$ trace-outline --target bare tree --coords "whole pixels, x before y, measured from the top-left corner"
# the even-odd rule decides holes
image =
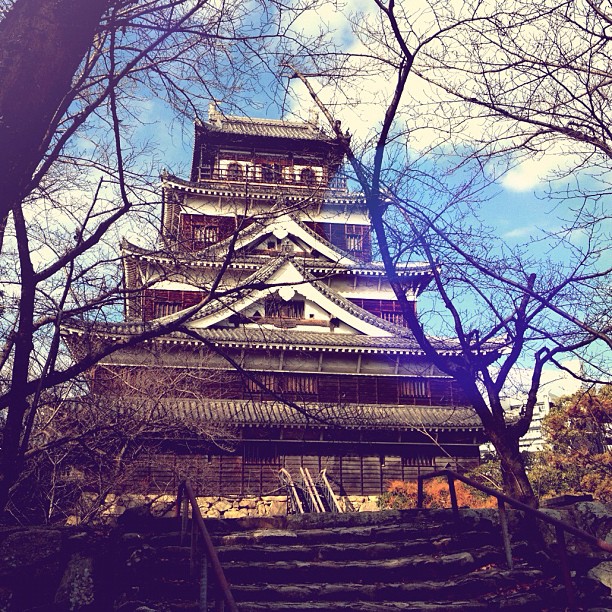
[[[201,389],[211,385],[223,386],[223,373],[202,369],[195,371],[173,371],[152,367],[121,375],[105,366],[97,366],[96,371],[97,384],[93,388],[71,381],[72,390],[69,394],[61,386],[47,391],[39,403],[30,448],[25,454],[23,471],[14,487],[8,509],[21,522],[62,522],[75,513],[80,521],[99,520],[121,494],[146,493],[157,495],[175,491],[177,481],[184,476],[162,466],[159,477],[152,479],[148,473],[150,458],[168,451],[167,445],[183,439],[196,440],[202,445],[233,450],[235,434],[230,423],[205,421],[188,412],[177,410],[177,398],[202,402]]]
[[[512,162],[536,159],[544,154],[557,154],[557,169],[550,177],[554,179],[563,176],[571,178],[570,190],[599,197],[609,194],[607,176],[612,158],[610,87],[612,75],[612,59],[610,53],[609,30],[612,25],[612,13],[608,4],[589,0],[569,3],[552,0],[537,5],[519,0],[510,6],[492,2],[483,18],[477,22],[465,22],[441,43],[427,50],[417,69],[419,76],[435,86],[432,91],[436,105],[421,109],[432,120],[432,111],[453,107],[454,130],[461,123],[464,127],[462,136],[475,147],[475,153],[489,155],[512,153]],[[471,129],[476,123],[480,126],[477,130]]]
[[[174,120],[192,119],[213,98],[249,96],[253,83],[248,79],[265,71],[268,54],[273,54],[282,41],[283,7],[267,5],[255,23],[250,17],[251,8],[238,1],[220,4],[188,0],[108,0],[93,2],[16,0],[0,21],[0,131],[3,147],[0,181],[3,193],[0,214],[3,241],[0,270],[3,281],[1,301],[0,400],[3,422],[3,442],[0,454],[0,507],[4,507],[29,453],[37,419],[37,410],[45,390],[78,377],[101,358],[114,351],[175,329],[214,297],[218,284],[207,287],[208,297],[171,322],[147,328],[130,339],[113,343],[92,340],[88,351],[72,361],[65,353],[60,336],[61,324],[71,316],[85,321],[118,320],[124,299],[118,250],[120,233],[137,231],[144,242],[155,237],[159,212],[156,190],[160,147],[152,141],[147,116],[152,105],[161,105]]]
[[[564,353],[575,352],[588,358],[585,348],[612,347],[604,295],[608,271],[600,262],[606,244],[605,235],[592,210],[581,209],[569,224],[544,237],[550,248],[549,256],[530,253],[526,245],[512,248],[500,240],[493,229],[484,227],[475,214],[488,179],[482,172],[482,157],[465,148],[462,156],[435,139],[418,160],[410,147],[412,133],[430,127],[415,92],[416,76],[437,56],[441,76],[445,51],[461,34],[504,19],[504,8],[477,3],[456,10],[445,3],[429,3],[426,9],[401,6],[391,3],[376,2],[375,12],[350,17],[358,43],[351,53],[341,50],[334,54],[313,53],[307,58],[292,57],[286,61],[289,78],[297,78],[325,115],[350,160],[355,177],[364,191],[381,255],[404,316],[421,348],[436,366],[457,379],[478,414],[500,458],[505,491],[530,505],[537,505],[519,450],[519,438],[526,432],[532,418],[543,368]],[[412,257],[422,257],[430,263],[442,314],[417,316],[411,308],[396,271],[396,264]],[[375,73],[383,86],[376,90],[375,101],[384,108],[383,121],[358,142],[343,130],[338,119],[347,100],[353,105]],[[524,413],[513,419],[505,413],[500,397],[512,367],[530,362],[534,369]],[[451,111],[439,113],[438,119],[450,126],[462,120]],[[497,347],[501,354],[493,367],[485,348]],[[437,337],[446,328],[446,335],[456,338],[441,345]],[[580,227],[585,241],[575,240],[571,230]],[[363,126],[349,125],[353,132],[363,133]]]

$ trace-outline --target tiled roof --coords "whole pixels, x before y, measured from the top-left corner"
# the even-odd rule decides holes
[[[293,329],[254,327],[218,328],[194,329],[203,339],[221,347],[225,346],[265,348],[278,348],[302,350],[378,353],[400,353],[423,354],[415,339],[410,334],[409,330],[401,328],[403,336],[367,336],[363,334],[347,334],[343,333],[302,331]],[[141,334],[160,327],[162,321],[142,322],[97,322],[89,324],[74,320],[64,322],[62,329],[65,334],[83,335],[89,333],[111,337]],[[440,353],[455,354],[460,350],[458,341],[453,339],[429,337],[431,343]],[[159,341],[182,342],[196,342],[193,338],[181,332],[170,332],[160,337]],[[501,351],[504,345],[491,341],[481,348],[482,353],[495,353]]]
[[[291,329],[271,329],[238,327],[238,328],[211,328],[204,330],[196,330],[208,340],[219,345],[240,345],[249,346],[253,345],[284,348],[326,348],[344,350],[363,350],[367,352],[388,351],[392,350],[399,351],[422,352],[416,341],[410,334],[409,330],[401,328],[404,337],[392,336],[368,336],[360,334],[346,334],[342,333],[302,331]],[[457,341],[449,339],[438,340],[429,338],[439,351],[455,352],[458,347]]]
[[[409,337],[369,336],[361,334],[344,334],[340,333],[300,331],[292,329],[271,329],[260,327],[246,327],[228,328],[194,329],[203,339],[219,346],[290,348],[297,350],[324,350],[346,352],[386,353],[390,352],[420,354],[422,353],[415,340]],[[152,331],[160,327],[160,322],[156,321],[144,323],[138,322],[97,322],[89,324],[78,321],[65,321],[61,329],[65,335],[84,335],[91,333],[102,336],[113,337],[129,336]],[[158,341],[180,342],[197,342],[192,337],[180,332],[170,332],[160,337]],[[457,342],[452,340],[433,340],[433,344],[442,352],[455,353],[458,347]],[[495,350],[500,347],[493,347],[488,350]]]
[[[351,429],[366,427],[373,429],[419,429],[436,430],[467,429],[471,430],[482,429],[482,425],[475,411],[469,407],[380,405],[370,404],[349,404],[339,405],[309,403],[299,404],[299,408],[289,406],[280,401],[228,400],[187,400],[173,399],[167,401],[165,407],[187,417],[213,423],[230,423],[234,425],[250,425],[254,426],[273,425],[319,427],[323,428],[336,427]]]
[[[284,265],[286,261],[290,261],[300,272],[306,280],[322,294],[347,312],[359,319],[373,326],[399,336],[411,335],[409,331],[405,328],[386,321],[374,315],[328,288],[325,284],[311,276],[305,268],[294,259],[280,256],[278,258],[272,259],[253,274],[243,281],[245,287],[253,288],[264,285],[272,275]],[[204,317],[232,306],[239,299],[249,292],[244,291],[238,295],[233,294],[226,298],[215,300],[203,308],[197,315]],[[180,316],[178,314],[169,316]]]
[[[205,131],[251,136],[322,141],[332,141],[322,130],[312,123],[302,122],[233,116],[226,116],[216,111],[208,122],[200,122],[199,127]]]
[[[359,319],[379,328],[399,336],[405,336],[408,332],[406,328],[387,321],[358,306],[346,298],[333,291],[322,282],[312,278],[303,267],[302,272],[305,278],[309,280],[312,285],[325,296],[343,309]],[[300,269],[300,266],[294,262],[294,265]]]
[[[286,215],[301,228],[306,233],[335,253],[341,258],[348,262],[350,266],[357,266],[358,263],[352,255],[344,250],[328,241],[325,237],[315,232],[299,219],[298,215],[294,213],[290,213]],[[265,231],[266,227],[278,221],[277,217],[270,216],[262,223],[254,223],[247,227],[240,235],[239,239],[244,240],[250,237],[255,238],[258,234],[265,235]],[[212,245],[201,251],[202,255],[222,253],[226,253],[228,248],[234,238],[231,236]],[[367,266],[369,264],[359,264],[363,266]],[[339,265],[335,261],[334,265]]]

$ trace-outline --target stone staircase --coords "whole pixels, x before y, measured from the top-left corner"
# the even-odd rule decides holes
[[[351,610],[357,612],[397,610],[564,610],[564,593],[553,574],[544,570],[551,563],[538,564],[538,554],[525,542],[514,542],[515,569],[506,569],[498,528],[493,526],[493,512],[464,510],[458,526],[448,510],[400,511],[216,520],[206,520],[240,611],[269,610],[275,612]],[[125,528],[117,543],[123,570],[113,608],[125,612],[154,610],[158,612],[197,610],[198,581],[189,578],[189,548],[178,544],[177,522],[171,519],[152,519],[134,529]]]

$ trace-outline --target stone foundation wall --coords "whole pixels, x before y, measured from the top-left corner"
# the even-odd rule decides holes
[[[283,495],[269,496],[240,498],[222,497],[197,497],[198,505],[204,518],[240,518],[256,516],[274,516],[287,514],[287,497]]]
[[[285,495],[269,495],[271,496],[247,497],[223,497],[219,496],[197,497],[198,505],[204,518],[240,518],[256,516],[275,516],[287,514],[287,499]],[[148,506],[154,516],[173,516],[175,512],[176,495],[154,495],[126,494],[116,496],[112,494],[107,496],[105,504],[100,514],[107,519],[111,520],[123,514],[127,509]],[[69,518],[68,525],[75,525],[79,523],[79,519],[76,515]]]
[[[197,497],[199,508],[204,518],[240,518],[258,516],[281,516],[287,514],[287,497],[283,495],[270,495],[257,497],[219,496],[205,496]],[[112,494],[107,496],[106,503],[99,514],[110,521],[123,514],[126,509],[144,506],[148,506],[154,516],[171,516],[175,511],[176,498],[172,495],[154,495],[126,494],[118,496]],[[364,512],[369,511],[379,511],[378,495],[364,496],[351,495],[340,499],[340,504],[348,511]],[[67,523],[72,526],[80,523],[79,517],[75,515],[70,518]],[[81,502],[86,505],[86,499]]]
[[[379,498],[379,495],[361,496],[352,495],[340,500],[346,510],[348,510],[346,500],[350,502],[350,507],[352,507],[353,511],[362,512],[380,511],[381,509],[378,502]]]

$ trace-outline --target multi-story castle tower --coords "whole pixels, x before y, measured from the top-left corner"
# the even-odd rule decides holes
[[[113,354],[92,371],[92,388],[130,401],[138,381],[153,379],[165,389],[158,400],[168,410],[214,430],[214,436],[197,434],[157,441],[155,454],[143,455],[138,487],[149,489],[170,484],[181,474],[195,479],[202,494],[261,494],[278,488],[278,468],[309,467],[313,473],[325,467],[329,476],[349,494],[379,494],[390,480],[413,478],[419,470],[451,463],[455,468],[477,463],[482,426],[455,383],[427,360],[406,327],[381,263],[373,260],[369,220],[362,195],[349,191],[341,173],[343,158],[339,146],[312,121],[306,123],[225,116],[211,106],[208,122],[197,123],[191,180],[163,176],[163,213],[160,249],[152,251],[124,242],[127,322],[99,327],[99,333],[124,337],[160,323],[185,318],[183,330]],[[402,264],[399,273],[415,309],[417,298],[432,277],[428,264]],[[83,332],[77,326],[65,329],[66,336],[76,338]]]

